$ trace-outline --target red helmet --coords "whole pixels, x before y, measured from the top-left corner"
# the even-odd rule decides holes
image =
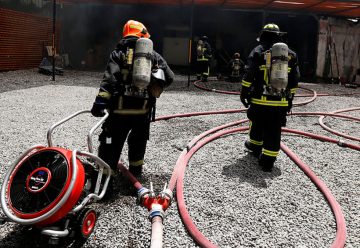
[[[132,20],[130,20],[124,25],[123,32],[123,37],[133,36],[141,38],[150,38],[150,35],[147,30],[145,26],[140,22]]]

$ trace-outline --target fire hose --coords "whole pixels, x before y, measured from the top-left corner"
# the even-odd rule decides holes
[[[193,83],[196,88],[211,92],[219,93],[223,94],[236,95],[240,95],[240,92],[238,91],[229,91],[221,90],[213,88],[211,89],[199,84],[201,81],[202,80],[198,80]],[[330,96],[346,96],[359,95],[360,93],[360,92],[356,93],[345,93],[331,94],[325,93],[317,94],[317,97]],[[315,95],[313,94],[296,94],[295,98],[296,97],[312,97]],[[307,91],[313,91],[305,87],[298,87],[300,88]]]
[[[197,228],[191,219],[185,205],[183,190],[183,180],[187,164],[195,152],[209,142],[216,139],[221,136],[247,130],[249,127],[244,127],[227,130],[223,129],[241,124],[249,120],[242,120],[220,126],[207,131],[194,138],[181,153],[176,163],[167,190],[165,185],[163,192],[157,197],[151,196],[153,194],[152,189],[148,192],[126,168],[125,166],[120,163],[119,168],[130,180],[139,193],[139,199],[148,210],[157,213],[151,218],[152,226],[151,247],[162,247],[163,231],[163,224],[164,212],[170,205],[173,191],[176,184],[178,205],[180,215],[187,229],[196,242],[202,247],[217,247],[207,239]],[[336,237],[331,247],[338,248],[345,246],[346,234],[346,230],[345,221],[340,206],[332,195],[330,191],[322,181],[316,177],[309,167],[302,162],[286,145],[282,143],[281,148],[304,172],[308,176],[324,195],[326,199],[329,203],[335,216],[337,227],[337,232]],[[244,112],[247,109],[234,109],[230,110],[226,110],[178,114],[158,117],[155,121],[164,120],[175,118],[197,116],[215,114],[223,114]],[[360,146],[348,143],[327,137],[296,130],[292,130],[284,128],[283,131],[303,135],[325,141],[335,143],[343,147],[360,150]],[[329,113],[319,113],[315,112],[307,113],[292,113],[292,115],[314,115],[331,116],[351,119],[359,121],[359,118],[338,114],[337,113],[360,109],[358,108],[351,108],[353,109],[342,110]],[[303,88],[313,92],[312,98],[310,100],[294,104],[295,105],[303,105],[315,100],[318,95],[315,91]],[[143,195],[150,196],[144,200]],[[153,209],[154,205],[158,208]],[[213,135],[205,137],[211,134]]]
[[[196,242],[203,247],[216,247],[200,232],[192,221],[186,208],[183,192],[183,180],[187,164],[195,152],[207,143],[221,136],[228,134],[247,130],[248,127],[237,128],[223,131],[223,129],[238,125],[246,122],[249,120],[242,120],[226,124],[209,130],[199,135],[192,140],[182,152],[179,157],[170,180],[168,189],[172,192],[176,184],[177,190],[177,196],[179,211],[181,217],[187,229]],[[337,233],[336,238],[332,245],[332,248],[343,247],[346,237],[346,230],[345,221],[339,205],[329,191],[324,183],[319,180],[311,170],[291,151],[282,143],[281,147],[286,154],[296,163],[319,188],[326,198],[330,205],[335,216],[337,225]],[[152,228],[151,247],[162,247],[163,230],[162,217],[156,216],[156,218],[151,219],[152,223]],[[283,131],[306,136],[324,141],[330,142],[346,147],[360,151],[360,146],[353,144],[344,142],[331,138],[305,132],[283,128]],[[226,110],[189,113],[163,116],[156,119],[157,121],[162,120],[167,120],[172,118],[185,117],[214,114],[235,113],[246,111],[244,109]],[[332,116],[351,119],[359,121],[359,118],[335,113],[338,112],[347,112],[344,110],[331,113],[312,112],[306,113],[307,112],[292,113],[292,115],[315,115]],[[144,188],[131,173],[127,170],[125,166],[119,163],[119,168],[130,180],[138,191]],[[167,204],[162,210],[165,211],[169,205]],[[206,138],[205,137],[211,134],[214,134]]]
[[[178,160],[178,165],[181,169],[178,170],[177,189],[177,198],[179,211],[182,219],[190,234],[197,243],[202,247],[217,247],[207,239],[197,228],[193,222],[186,208],[183,191],[183,180],[186,166],[193,155],[204,145],[222,136],[233,133],[247,130],[249,127],[242,127],[229,130],[224,130],[214,134],[198,142],[186,153],[182,153]],[[336,237],[331,247],[338,248],[345,246],[346,234],[346,229],[345,220],[340,207],[336,200],[324,183],[318,178],[316,176],[307,165],[300,160],[285,144],[281,144],[281,148],[304,172],[308,176],[324,195],[327,201],[328,201],[335,216],[337,227],[337,232]],[[322,136],[303,132],[304,135],[314,138],[329,142],[338,143],[337,140]],[[341,146],[350,148],[360,150],[360,146],[343,143]],[[284,129],[284,131],[301,134],[299,132],[288,129]]]
[[[179,211],[184,223],[191,235],[198,244],[203,247],[215,247],[196,227],[188,214],[183,196],[183,180],[185,169],[189,160],[196,151],[208,142],[209,142],[223,135],[248,129],[244,127],[239,129],[227,130],[216,134],[205,139],[200,142],[200,139],[210,134],[228,127],[234,126],[247,121],[246,119],[241,121],[235,122],[218,127],[207,131],[193,139],[187,146],[187,153],[185,149],[181,154],[176,164],[173,175],[170,181],[170,186],[174,185],[176,181],[173,176],[177,174],[177,196]],[[345,221],[339,205],[324,183],[319,180],[311,170],[302,161],[297,158],[295,154],[291,151],[282,143],[282,148],[289,157],[296,162],[299,166],[321,191],[324,195],[329,203],[335,216],[337,225],[337,234],[335,240],[331,246],[335,248],[344,246],[346,237],[346,230]],[[300,131],[287,129],[282,129],[285,131],[303,135],[325,141],[335,143],[343,147],[348,147],[356,150],[360,150],[360,146],[344,142],[339,142],[338,140],[327,137]],[[293,115],[321,115],[334,116],[351,119],[359,121],[359,118],[331,113],[318,113],[293,113]],[[191,116],[191,112],[187,114],[183,114],[182,116]],[[169,115],[164,119],[170,119]],[[197,112],[195,115],[199,115]]]

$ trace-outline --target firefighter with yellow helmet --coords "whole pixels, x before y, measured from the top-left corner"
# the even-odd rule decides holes
[[[254,48],[248,57],[244,75],[242,81],[242,86],[240,99],[245,107],[249,107],[247,111],[247,115],[250,121],[249,139],[245,143],[245,147],[252,151],[255,156],[259,156],[259,164],[263,171],[271,172],[280,149],[281,133],[281,127],[286,125],[286,114],[291,111],[293,98],[298,85],[298,81],[300,76],[297,57],[296,53],[288,48],[287,44],[282,42],[282,38],[285,33],[281,32],[277,24],[267,24],[262,29],[258,40],[260,44]]]
[[[150,122],[154,120],[155,114],[155,102],[165,88],[173,82],[174,75],[164,59],[158,53],[153,50],[153,44],[150,39],[150,34],[146,28],[141,22],[130,20],[123,26],[123,37],[111,54],[97,95],[91,111],[94,116],[99,117],[103,116],[106,108],[109,112],[109,116],[104,123],[102,127],[102,131],[99,137],[100,144],[98,150],[99,157],[109,164],[115,171],[125,142],[127,139],[128,147],[129,170],[136,176],[140,176],[142,172],[147,141],[149,137]],[[113,185],[109,185],[110,193]]]

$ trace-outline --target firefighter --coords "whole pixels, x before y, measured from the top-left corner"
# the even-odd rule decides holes
[[[202,38],[197,42],[196,51],[197,55],[196,66],[197,79],[206,82],[208,78],[210,70],[210,60],[212,56],[211,46],[208,42],[208,37],[206,36],[202,36]]]
[[[240,59],[240,53],[234,53],[233,58],[229,63],[230,74],[229,78],[231,82],[239,82],[243,71],[244,66],[244,62]]]
[[[174,74],[165,61],[158,53],[153,50],[153,42],[149,39],[150,35],[146,28],[141,22],[130,20],[123,26],[123,37],[111,54],[97,95],[91,111],[92,115],[96,117],[104,116],[104,109],[109,110],[109,116],[102,126],[102,131],[99,137],[100,144],[98,150],[99,157],[109,164],[114,171],[116,169],[124,144],[127,138],[128,149],[129,171],[135,176],[140,176],[142,172],[147,141],[149,137],[150,122],[154,120],[155,114],[155,104],[156,100],[167,86],[171,84],[174,78]],[[108,189],[112,192],[112,179]]]
[[[300,75],[296,53],[289,49],[286,44],[281,42],[284,32],[280,32],[278,25],[274,24],[267,24],[262,28],[258,41],[261,43],[253,49],[248,58],[242,82],[242,86],[240,98],[245,107],[249,107],[247,111],[247,115],[250,121],[249,139],[245,143],[245,147],[249,149],[255,156],[259,157],[259,164],[263,171],[271,172],[280,149],[281,131],[281,127],[286,125],[286,114],[290,112],[295,92],[297,88]]]

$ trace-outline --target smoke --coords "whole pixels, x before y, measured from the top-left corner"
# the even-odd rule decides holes
[[[190,35],[191,5],[166,6],[162,5],[142,5],[138,4],[126,5],[80,4],[65,6],[59,10],[58,17],[62,23],[61,49],[63,53],[68,53],[73,67],[82,67],[99,70],[104,70],[109,54],[121,38],[123,25],[130,19],[141,21],[147,28],[154,43],[154,49],[162,55],[165,37],[189,39]],[[228,61],[236,51],[241,54],[241,59],[245,61],[252,49],[258,44],[256,40],[263,24],[270,22],[278,23],[282,31],[288,32],[289,46],[299,54],[301,70],[308,70],[315,66],[315,57],[317,30],[317,22],[312,16],[299,15],[295,18],[286,14],[269,14],[264,17],[261,12],[247,12],[243,10],[237,11],[233,9],[227,10],[211,7],[195,6],[193,13],[193,37],[196,38],[206,34],[209,38],[209,42],[214,51],[214,55],[219,65],[226,65],[226,60],[218,58],[218,53]],[[177,53],[189,53],[185,47],[183,51],[177,51]]]
[[[151,5],[147,6],[131,5],[107,5],[81,4],[66,6],[58,13],[62,23],[61,31],[62,35],[61,40],[63,53],[69,53],[71,62],[74,67],[81,67],[84,60],[87,68],[98,69],[104,69],[106,62],[111,51],[116,45],[121,38],[123,25],[130,19],[136,20],[144,23],[148,30],[154,43],[154,48],[161,53],[163,42],[163,37],[167,35],[173,36],[178,34],[172,34],[168,32],[167,28],[172,25],[177,26],[188,26],[189,19],[183,17],[185,12],[189,17],[189,11],[180,7],[162,7]],[[188,37],[190,31],[186,30],[181,36]]]

